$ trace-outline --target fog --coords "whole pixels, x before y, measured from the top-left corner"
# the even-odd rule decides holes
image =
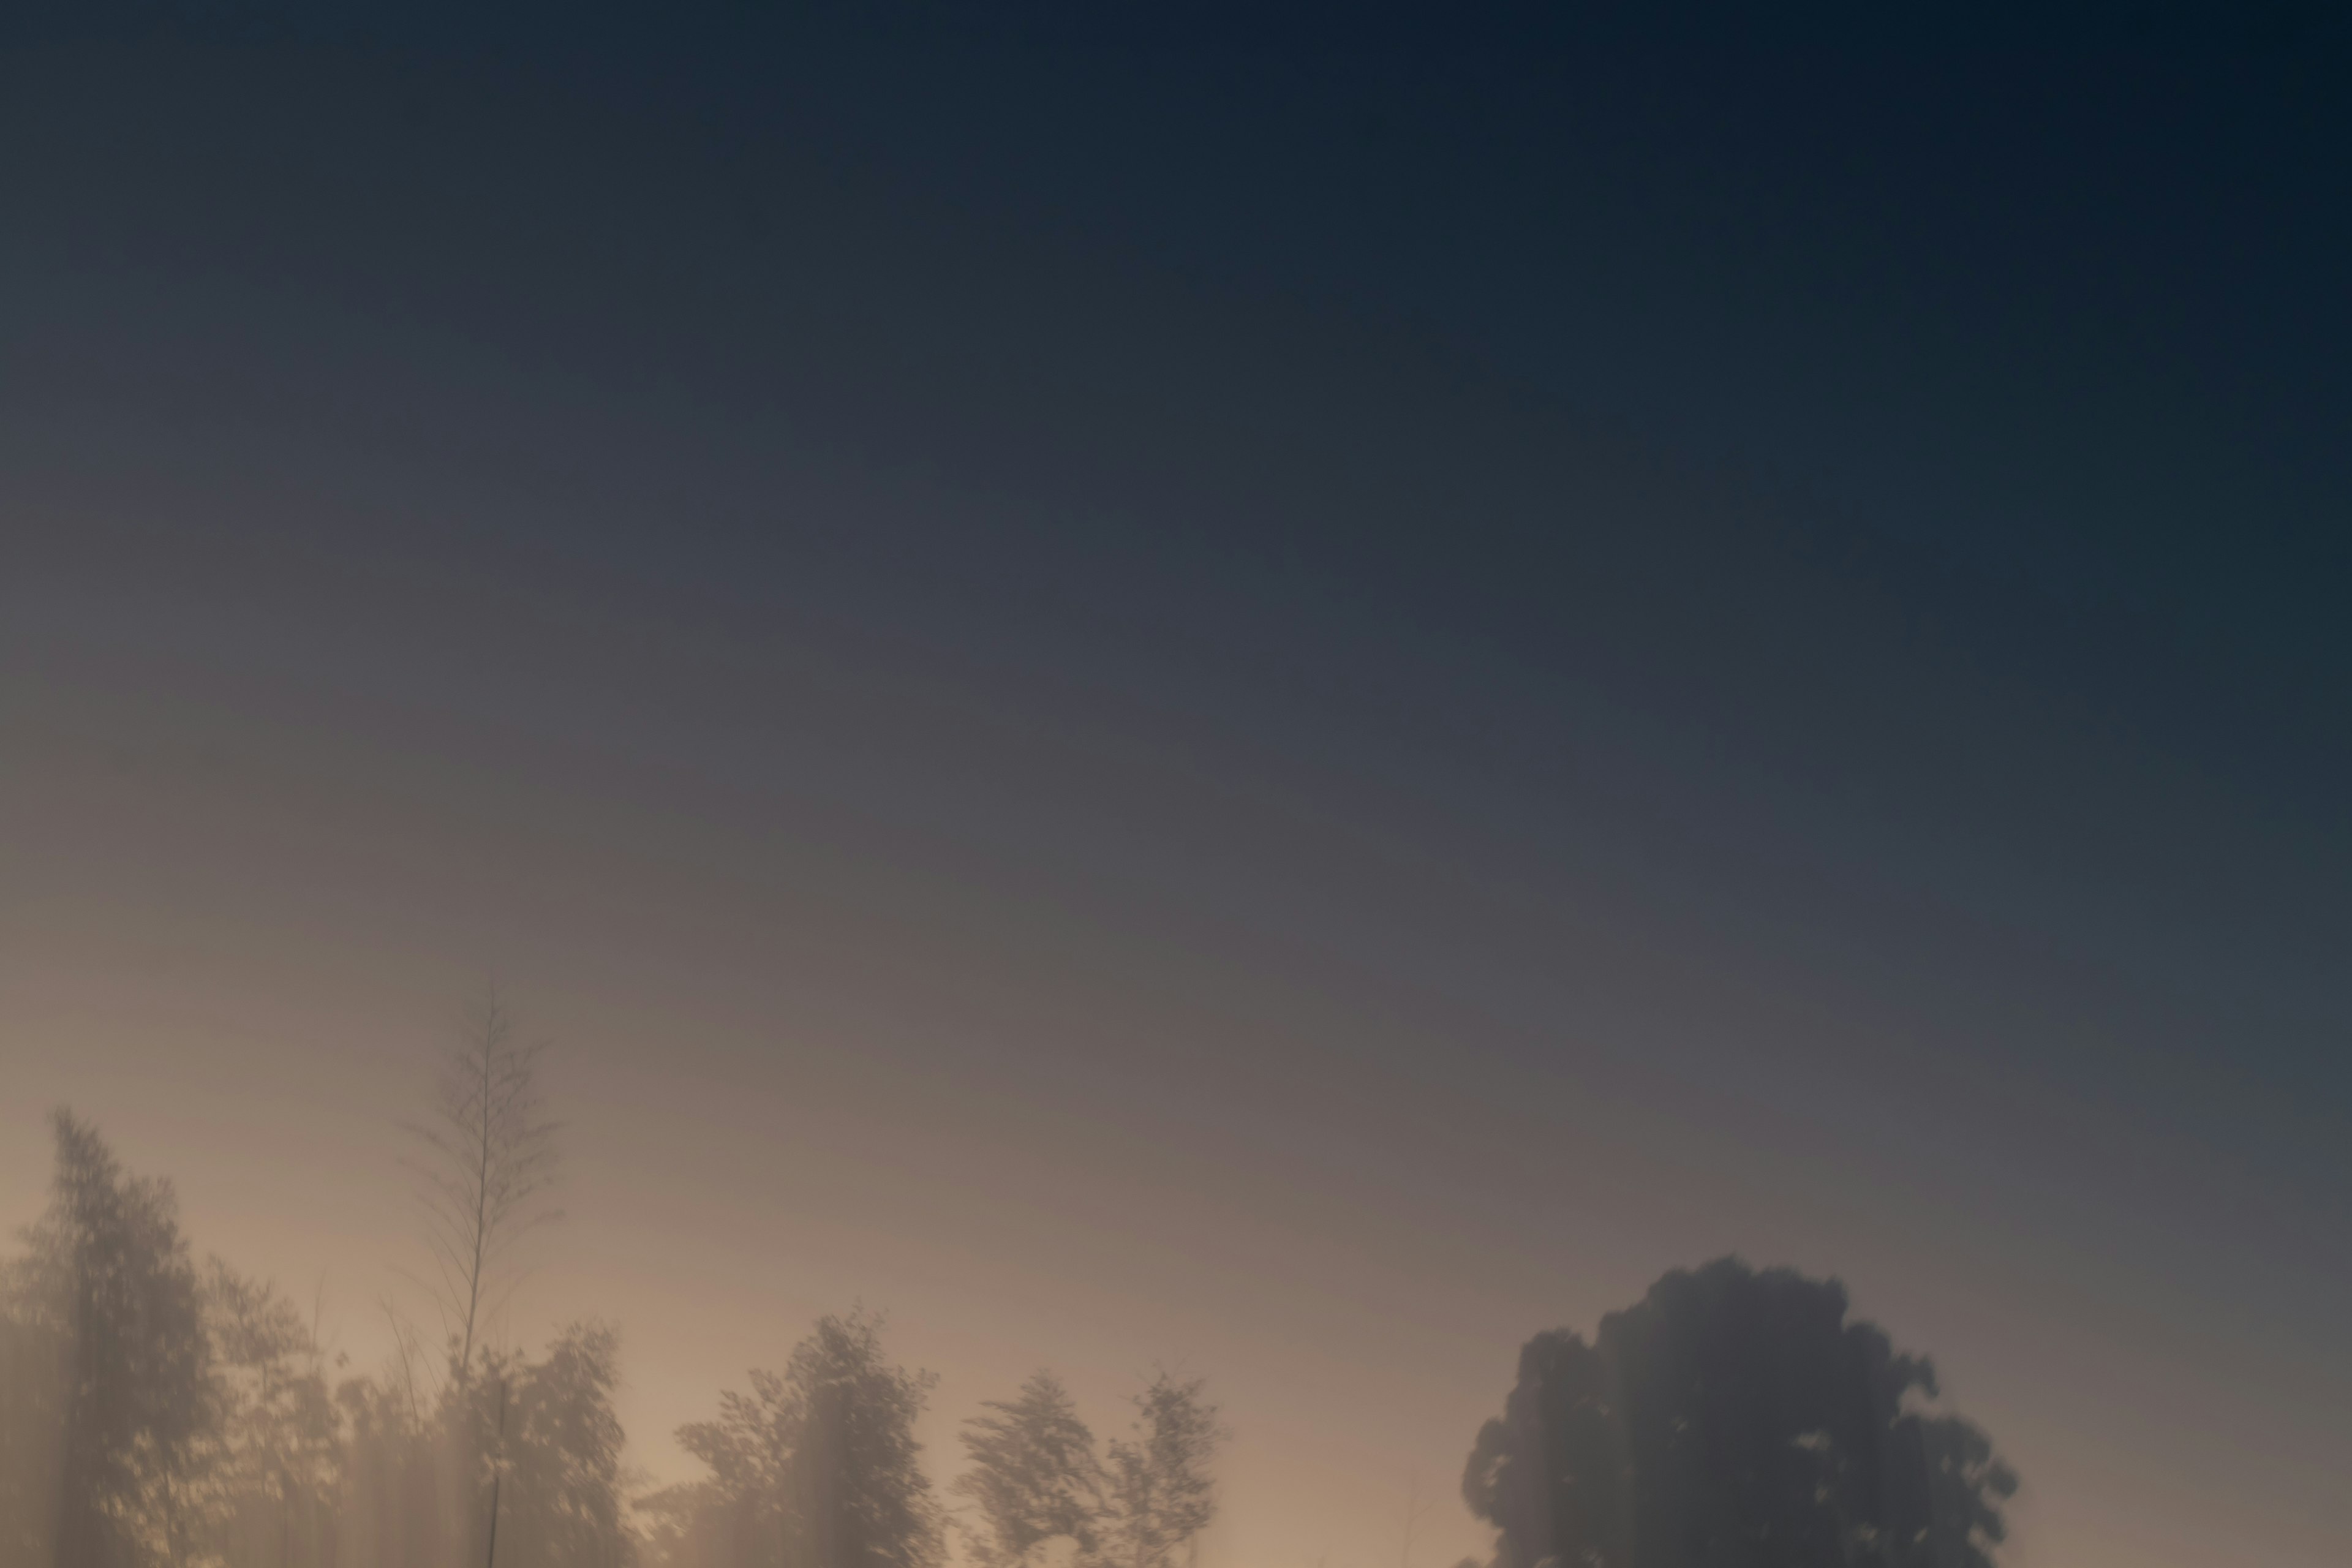
[[[1217,1518],[1225,1426],[1207,1374],[1158,1364],[1125,1394],[1126,1426],[1099,1441],[1050,1364],[961,1417],[952,1455],[927,1456],[921,1433],[939,1378],[893,1360],[882,1314],[860,1305],[817,1318],[776,1368],[756,1369],[675,1435],[698,1470],[664,1486],[633,1464],[614,1397],[625,1372],[620,1333],[590,1311],[527,1346],[504,1331],[519,1243],[555,1221],[564,1131],[547,1114],[544,1044],[526,1043],[505,1003],[487,996],[443,1058],[408,1134],[423,1271],[408,1278],[431,1316],[379,1300],[392,1349],[373,1370],[330,1348],[321,1292],[306,1304],[212,1254],[199,1263],[168,1179],[131,1173],[91,1123],[58,1110],[50,1202],[6,1267],[0,1325],[0,1508],[7,1563],[71,1564],[405,1564],[931,1565],[950,1562],[1150,1568],[1200,1562]],[[1461,1500],[1494,1533],[1495,1563],[1787,1562],[1990,1565],[2018,1481],[1979,1429],[1939,1405],[1934,1370],[1848,1312],[1843,1287],[1727,1259],[1668,1275],[1587,1340],[1564,1330],[1530,1340],[1500,1414],[1480,1427],[1463,1470]],[[1396,1561],[1410,1567],[1432,1498],[1408,1488],[1397,1519]]]
[[[20,0],[0,31],[0,1568],[620,1564],[758,1568],[2336,1568],[2352,1558],[2352,1067],[2342,963],[2352,921],[2352,443],[2351,103],[2327,46],[2268,22],[2224,42],[2145,27],[1988,47],[1972,17],[1776,18],[1749,35],[1631,16],[1216,18],[1193,7],[649,7]]]

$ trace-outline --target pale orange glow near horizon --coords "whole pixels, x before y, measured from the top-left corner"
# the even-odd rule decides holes
[[[2230,1464],[2187,1427],[2176,1322],[2042,1310],[2070,1266],[2032,1237],[2024,1209],[1956,1209],[1898,1155],[1869,1184],[1823,1183],[1779,1110],[1633,1071],[1596,1046],[1561,1143],[1397,1066],[1433,1021],[1370,1011],[1334,989],[1072,924],[1044,902],[997,919],[950,879],[896,880],[893,909],[842,900],[839,930],[818,938],[826,893],[806,883],[754,889],[711,868],[564,837],[464,838],[447,827],[396,842],[422,876],[382,898],[295,903],[306,862],[393,847],[368,800],[280,772],[274,785],[306,795],[290,818],[267,778],[113,767],[89,696],[9,782],[5,810],[53,831],[16,844],[1,916],[0,1030],[12,1059],[0,1086],[0,1221],[27,1221],[43,1200],[46,1110],[63,1102],[95,1119],[133,1170],[175,1180],[193,1242],[323,1306],[330,1340],[364,1371],[389,1352],[383,1303],[428,1320],[400,1131],[467,997],[485,982],[473,938],[430,936],[436,910],[532,933],[497,980],[530,1034],[555,1042],[547,1070],[567,1152],[562,1222],[538,1237],[501,1333],[528,1347],[569,1316],[602,1316],[624,1331],[631,1461],[654,1481],[697,1473],[670,1436],[758,1365],[777,1365],[816,1315],[862,1302],[887,1312],[893,1352],[942,1376],[922,1431],[935,1482],[957,1470],[956,1423],[1041,1364],[1063,1373],[1100,1432],[1121,1427],[1121,1397],[1156,1361],[1207,1373],[1234,1434],[1209,1564],[1396,1562],[1409,1499],[1420,1498],[1412,1564],[1443,1568],[1486,1543],[1454,1496],[1470,1436],[1499,1405],[1519,1342],[1540,1327],[1591,1327],[1666,1268],[1727,1252],[1844,1278],[1861,1311],[1936,1358],[1948,1389],[2022,1470],[2019,1562],[2200,1563],[2232,1527],[2146,1540],[2125,1526],[2172,1463]],[[724,929],[776,934],[772,968],[675,937]],[[2233,1471],[2243,1510],[2277,1506],[2287,1479],[2269,1461]],[[1720,986],[1709,1002],[1751,1019],[1808,1011]],[[954,950],[967,932],[1004,967],[980,969]],[[171,841],[139,838],[164,808]],[[561,844],[561,879],[532,869]],[[1120,1066],[1088,1054],[1116,1037]]]
[[[910,1386],[831,1324],[766,1426],[688,1432],[841,1312],[876,1310],[891,1360],[938,1374],[917,1433],[936,1497],[967,1506],[965,1422],[1050,1367],[1106,1446],[1155,1367],[1202,1377],[1230,1431],[1205,1536],[1190,1395],[1161,1384],[1161,1458],[1090,1464],[1042,1384],[986,1549],[950,1540],[956,1568],[1039,1568],[1034,1519],[1090,1567],[1271,1568],[1524,1568],[1612,1552],[1643,1568],[1784,1552],[1979,1551],[1977,1568],[2344,1568],[2352,1563],[2352,906],[2351,204],[2352,103],[2314,36],[2272,54],[2132,34],[1948,47],[1940,14],[1698,30],[1633,13],[1221,19],[1193,7],[788,6],[35,4],[0,35],[0,1553],[94,1568],[842,1568],[885,1528],[898,1568],[942,1568],[900,1442]],[[538,1361],[420,1401],[365,1384],[333,1408],[236,1283],[150,1265],[138,1196],[83,1180],[80,1218],[20,1243],[63,1172],[100,1170],[68,1106],[136,1173],[173,1183],[188,1241],[303,1306],[352,1374],[380,1375],[403,1322],[438,1334],[407,1135],[469,1004],[495,992],[545,1055],[562,1172],[488,1340]],[[726,1473],[626,1518],[628,1492]]]

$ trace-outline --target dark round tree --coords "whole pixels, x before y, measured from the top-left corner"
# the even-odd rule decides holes
[[[1498,1529],[1496,1568],[1988,1568],[2005,1532],[2001,1506],[2017,1483],[1981,1430],[1940,1407],[1935,1374],[1927,1360],[1898,1353],[1876,1325],[1850,1319],[1843,1286],[1727,1258],[1661,1278],[1640,1304],[1605,1316],[1591,1343],[1570,1331],[1546,1331],[1527,1343],[1503,1415],[1481,1429],[1463,1481],[1468,1507]]]

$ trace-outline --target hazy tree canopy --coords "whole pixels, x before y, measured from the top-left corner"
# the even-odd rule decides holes
[[[793,1477],[808,1568],[926,1568],[940,1557],[943,1543],[940,1515],[919,1462],[919,1446],[912,1433],[937,1378],[890,1365],[881,1351],[877,1319],[859,1311],[847,1318],[826,1317],[796,1350],[785,1376],[803,1414]]]
[[[338,1387],[336,1398],[344,1424],[341,1523],[343,1568],[441,1568],[449,1559],[456,1511],[471,1489],[462,1486],[445,1439],[448,1428],[420,1405],[404,1378],[355,1378]]]
[[[14,1301],[0,1301],[0,1564],[49,1563],[58,1490],[58,1449],[68,1384],[62,1338],[55,1330],[20,1313]]]
[[[10,1528],[76,1568],[107,1568],[184,1556],[190,1522],[189,1470],[213,1412],[209,1354],[197,1275],[179,1229],[175,1201],[168,1183],[127,1177],[93,1128],[64,1110],[54,1117],[56,1159],[51,1202],[43,1217],[26,1232],[27,1254],[9,1269],[10,1360],[54,1357],[54,1371],[27,1367],[21,1380],[37,1407],[5,1420],[47,1422],[54,1462],[44,1467],[49,1496],[29,1498]],[[44,1434],[29,1430],[9,1441],[38,1445]]]
[[[1131,1441],[1112,1441],[1109,1449],[1109,1506],[1102,1523],[1103,1558],[1108,1568],[1165,1568],[1213,1519],[1217,1501],[1211,1465],[1224,1436],[1214,1406],[1204,1400],[1205,1379],[1179,1379],[1162,1369],[1134,1402],[1138,1409]]]
[[[943,1556],[943,1520],[923,1470],[914,1428],[935,1379],[889,1363],[879,1341],[879,1321],[861,1311],[824,1318],[795,1350],[783,1374],[753,1373],[751,1394],[726,1394],[718,1419],[680,1428],[680,1443],[712,1469],[708,1482],[659,1494],[646,1503],[656,1521],[656,1556],[680,1568],[930,1568]]]
[[[611,1400],[618,1380],[618,1338],[603,1323],[581,1323],[563,1330],[536,1363],[513,1355],[488,1359],[468,1392],[479,1407],[469,1426],[487,1435],[484,1472],[497,1482],[497,1563],[503,1568],[626,1568],[636,1551],[624,1496],[622,1456],[625,1434]]]
[[[474,1348],[475,1375],[452,1377],[427,1398],[410,1377],[350,1378],[335,1388],[311,1322],[278,1292],[213,1258],[201,1273],[190,1260],[169,1184],[128,1177],[90,1126],[60,1110],[52,1203],[0,1276],[0,1568],[445,1568],[453,1562],[485,1563],[494,1519],[501,1528],[494,1568],[628,1568],[635,1554],[622,1473],[624,1435],[610,1399],[617,1380],[617,1341],[593,1322],[564,1330],[539,1359]]]
[[[312,1329],[292,1304],[268,1285],[242,1278],[219,1258],[213,1258],[204,1276],[204,1304],[213,1373],[209,1422],[194,1450],[191,1477],[197,1512],[191,1538],[206,1559],[297,1565],[332,1563],[336,1559],[335,1522],[341,1457],[342,1422],[329,1386],[324,1357]]]
[[[1078,1415],[1067,1392],[1054,1373],[1041,1370],[1025,1381],[1014,1400],[984,1402],[982,1414],[967,1420],[961,1436],[971,1466],[950,1489],[972,1501],[975,1517],[964,1530],[972,1559],[985,1568],[1009,1568],[1030,1563],[1048,1542],[1067,1539],[1080,1562],[1093,1562],[1097,1552],[1097,1520],[1104,1507],[1103,1477],[1092,1434]]]
[[[1982,1434],[1958,1417],[1926,1409],[1938,1394],[1930,1363],[1895,1352],[1885,1333],[1867,1322],[1849,1321],[1843,1287],[1726,1259],[1662,1278],[1638,1306],[1605,1316],[1592,1343],[1562,1330],[1529,1341],[1503,1414],[1480,1432],[1465,1476],[1464,1495],[1474,1514],[1497,1526],[1496,1568],[1534,1568],[1547,1561],[1586,1568],[1815,1568],[1865,1563],[1911,1568],[1987,1568],[2004,1531],[2000,1506],[2016,1484]]]

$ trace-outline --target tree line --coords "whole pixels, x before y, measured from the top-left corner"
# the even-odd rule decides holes
[[[323,1347],[318,1316],[216,1258],[195,1259],[168,1181],[130,1174],[90,1122],[58,1110],[51,1202],[0,1270],[0,1568],[940,1568],[956,1545],[977,1568],[1173,1568],[1191,1560],[1219,1507],[1213,1461],[1227,1436],[1202,1379],[1159,1370],[1135,1395],[1129,1433],[1099,1445],[1061,1380],[1044,1369],[961,1423],[962,1468],[943,1491],[932,1486],[915,1432],[936,1380],[890,1359],[880,1317],[857,1310],[820,1319],[777,1371],[760,1371],[677,1436],[705,1474],[653,1490],[625,1464],[616,1331],[591,1318],[563,1326],[532,1356],[493,1335],[517,1240],[551,1220],[560,1134],[540,1095],[541,1052],[491,1004],[444,1057],[422,1115],[407,1125],[429,1264],[416,1278],[439,1317],[439,1344],[387,1307],[395,1350],[381,1370],[359,1373]],[[1993,1568],[2017,1480],[1981,1430],[1943,1406],[1934,1368],[1851,1313],[1842,1285],[1727,1259],[1669,1274],[1588,1339],[1563,1329],[1530,1340],[1501,1414],[1476,1435],[1462,1481],[1465,1505],[1496,1532],[1492,1568]]]
[[[324,1348],[317,1315],[217,1258],[195,1258],[168,1181],[129,1173],[91,1122],[58,1110],[50,1204],[0,1270],[0,1568],[938,1568],[959,1534],[971,1560],[996,1568],[1062,1561],[1076,1568],[1169,1568],[1187,1554],[1217,1510],[1213,1462],[1223,1435],[1202,1380],[1158,1372],[1135,1397],[1133,1432],[1100,1449],[1058,1380],[1042,1370],[1010,1398],[991,1402],[963,1427],[964,1467],[944,1498],[931,1486],[914,1432],[936,1380],[890,1360],[878,1316],[858,1310],[820,1319],[778,1372],[760,1371],[677,1436],[708,1474],[653,1491],[625,1463],[625,1432],[614,1407],[621,1343],[610,1324],[580,1320],[530,1355],[493,1336],[517,1240],[552,1219],[560,1129],[543,1112],[540,1055],[493,1003],[443,1059],[423,1114],[406,1125],[429,1264],[415,1276],[439,1317],[440,1345],[387,1307],[395,1349],[382,1370],[360,1372]]]

